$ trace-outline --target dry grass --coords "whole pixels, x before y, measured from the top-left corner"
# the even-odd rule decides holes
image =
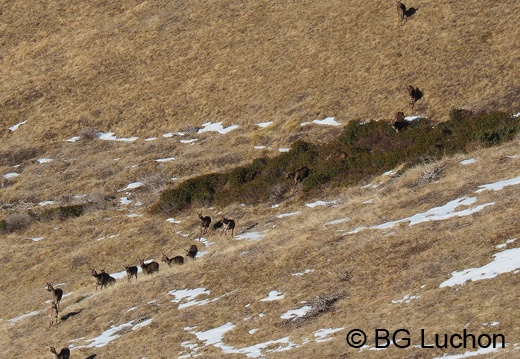
[[[230,322],[237,327],[225,334],[224,344],[239,348],[287,336],[301,347],[285,352],[265,354],[270,358],[429,358],[457,351],[388,348],[384,353],[347,348],[343,337],[349,329],[406,328],[416,335],[422,327],[432,333],[459,332],[465,327],[476,333],[505,332],[510,346],[497,356],[513,358],[520,333],[515,319],[520,315],[516,302],[519,280],[513,272],[455,288],[438,288],[455,271],[490,263],[498,245],[519,236],[519,186],[478,194],[478,203],[496,203],[471,216],[411,226],[405,223],[389,229],[368,229],[346,236],[348,231],[404,218],[464,196],[474,196],[479,185],[517,176],[519,139],[494,149],[468,148],[471,152],[373,179],[372,185],[349,188],[323,188],[319,198],[307,198],[300,191],[291,196],[284,187],[271,189],[273,203],[250,207],[237,203],[225,208],[194,208],[178,217],[178,224],[146,212],[164,186],[203,173],[228,170],[260,156],[273,156],[299,138],[324,143],[342,130],[299,123],[332,115],[344,124],[350,119],[392,118],[396,110],[406,110],[407,99],[404,86],[411,83],[423,89],[426,97],[417,103],[415,111],[436,121],[445,119],[451,107],[519,111],[519,40],[516,17],[520,10],[517,0],[488,3],[475,2],[423,1],[416,16],[399,28],[394,3],[312,2],[162,2],[125,2],[123,6],[105,2],[30,3],[22,0],[1,5],[0,124],[0,174],[19,172],[19,177],[0,180],[0,217],[14,229],[1,233],[0,338],[3,358],[50,358],[44,345],[83,345],[112,326],[153,319],[150,325],[134,330],[127,327],[107,347],[72,349],[72,358],[172,358],[188,352],[181,342],[202,344],[186,327],[202,332]],[[192,243],[207,254],[170,269],[163,261],[159,273],[127,284],[125,277],[112,287],[97,292],[89,268],[105,269],[110,273],[123,271],[123,265],[137,264],[137,257],[159,260],[163,251],[170,256],[181,254]],[[236,233],[263,232],[262,240],[238,240],[212,233],[209,248],[198,241],[198,210],[216,217],[223,214],[237,220]],[[60,325],[47,329],[45,282],[57,283],[68,295],[61,302]],[[169,290],[209,288],[209,304],[179,309]],[[36,220],[44,209],[73,204],[86,204],[83,216],[65,219]],[[197,134],[197,130],[207,121],[241,125],[229,134]],[[291,323],[279,315],[308,303],[316,312]],[[313,333],[321,328],[346,328],[324,343],[315,342]],[[114,132],[119,137],[140,136],[134,143],[101,141],[96,132]],[[203,358],[223,358],[222,350],[211,345],[198,350]],[[261,302],[272,289],[285,293],[283,301]],[[339,200],[337,205],[309,208],[304,204],[318,200]],[[408,303],[392,303],[408,294],[421,297]],[[43,311],[14,323],[8,320],[33,311]],[[5,129],[24,120],[29,121],[11,134]],[[137,180],[145,184],[138,189],[123,189]],[[74,144],[62,141],[78,134],[83,138]],[[259,129],[256,122],[275,121],[270,127]],[[162,137],[174,131],[186,131],[186,136]],[[464,166],[459,161],[474,157],[477,162]],[[35,161],[43,157],[53,159],[48,164]],[[43,207],[38,203],[50,200],[57,203]],[[179,139],[198,139],[193,143],[179,143]],[[156,159],[172,157],[176,160],[160,163]],[[278,214],[302,212],[282,219]],[[225,354],[231,358],[244,358],[243,354]],[[482,325],[498,321],[496,328]],[[123,205],[122,196],[133,202]],[[324,223],[345,218],[338,224]]]

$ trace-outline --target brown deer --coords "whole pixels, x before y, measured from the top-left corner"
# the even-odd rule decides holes
[[[293,180],[293,191],[299,183],[303,183],[303,180],[309,175],[310,171],[308,167],[304,166],[294,172],[286,172],[285,175],[286,178],[292,178]]]
[[[231,231],[231,236],[233,236],[233,234],[235,226],[235,221],[232,219],[228,219],[224,217],[222,217],[223,228],[223,232],[221,234],[227,235],[227,233],[230,229]]]
[[[396,132],[399,132],[404,129],[409,125],[409,122],[405,120],[405,117],[403,112],[397,112],[395,118],[395,120],[392,125]]]
[[[125,270],[127,274],[127,275],[128,282],[130,282],[133,276],[137,281],[138,267],[136,266],[128,266],[124,265]]]
[[[171,268],[172,264],[178,264],[180,265],[184,264],[184,257],[180,256],[175,256],[171,258],[167,258],[169,257],[164,253],[163,254],[162,261],[166,263],[167,263]]]
[[[411,85],[408,85],[406,88],[410,98],[409,103],[410,106],[412,110],[413,110],[415,103],[422,98],[424,94],[423,93],[418,87],[415,87]]]
[[[56,303],[52,302],[54,303],[51,303],[51,307],[47,309],[47,313],[50,320],[49,325],[49,327],[53,326],[54,324],[58,324],[58,309]]]
[[[142,269],[145,274],[150,275],[154,273],[159,271],[159,263],[158,263],[154,261],[151,262],[146,264],[144,261],[144,259],[139,259],[138,257],[138,260]]]
[[[186,252],[187,256],[193,259],[195,259],[196,256],[198,252],[198,250],[197,246],[193,244]]]
[[[68,348],[62,348],[60,352],[61,353],[57,353],[56,348],[53,346],[46,346],[50,351],[54,359],[69,359],[70,357],[70,349]]]
[[[96,292],[98,289],[98,287],[102,287],[100,288],[103,289],[103,287],[107,288],[107,285],[112,285],[116,283],[116,279],[112,277],[102,269],[100,273],[97,273],[97,272],[95,268],[91,269],[92,273],[92,276],[96,278]]]
[[[47,284],[47,291],[51,292],[52,298],[52,303],[55,303],[57,307],[57,310],[59,310],[59,304],[62,298],[63,294],[63,290],[60,288],[54,288],[52,284],[48,283]]]
[[[201,236],[206,233],[211,223],[211,217],[209,216],[202,216],[202,213],[198,213],[198,216],[201,221]]]

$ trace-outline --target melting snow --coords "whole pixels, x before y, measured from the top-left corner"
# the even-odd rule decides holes
[[[46,163],[52,162],[54,160],[46,158],[40,158],[42,159],[37,159],[37,162],[41,164]]]
[[[79,136],[75,136],[73,137],[72,137],[68,139],[64,140],[64,141],[73,143],[76,142],[82,138]]]
[[[274,121],[268,121],[270,122],[266,122],[258,123],[257,125],[258,127],[263,128],[270,126],[273,122]]]
[[[193,143],[199,140],[197,139],[189,139],[187,140],[180,140],[179,142],[184,144],[188,144]]]
[[[329,336],[337,332],[344,330],[344,328],[327,328],[325,329],[321,329],[314,332],[315,341],[319,343],[319,342],[323,342],[328,341],[333,339]]]
[[[26,318],[37,315],[42,311],[33,311],[28,313],[27,313],[15,318],[8,320],[9,323],[14,323]]]
[[[302,276],[306,274],[314,272],[314,270],[312,269],[306,269],[306,270],[302,272],[293,273],[290,275],[295,276]]]
[[[348,217],[343,217],[345,218],[341,218],[329,221],[324,224],[326,225],[334,225],[343,223],[350,220],[350,218]]]
[[[342,124],[338,122],[337,122],[334,117],[328,117],[322,120],[320,120],[316,119],[311,122],[305,122],[301,123],[301,126],[305,126],[311,124],[325,125],[334,126],[339,126]]]
[[[154,319],[148,319],[134,325],[134,321],[122,324],[118,326],[112,326],[107,330],[102,333],[96,338],[86,340],[91,343],[83,346],[70,345],[73,348],[90,348],[94,347],[98,348],[103,347],[107,345],[114,340],[121,336],[123,334],[117,334],[130,327],[132,331],[142,327],[150,324]]]
[[[406,294],[402,299],[396,300],[392,300],[391,302],[395,304],[405,303],[407,304],[411,302],[411,301],[415,299],[419,299],[421,297],[417,295],[412,295]]]
[[[144,185],[142,182],[134,182],[129,184],[124,188],[119,190],[119,192],[129,190],[138,188]]]
[[[295,212],[285,213],[277,215],[276,217],[279,218],[283,218],[302,214],[302,212],[301,211],[297,211]]]
[[[178,308],[181,309],[192,306],[197,305],[202,305],[208,303],[208,300],[200,301],[195,300],[198,296],[203,295],[210,296],[210,290],[203,288],[195,288],[197,289],[174,290],[167,292],[176,298],[170,301],[175,303],[179,303],[184,300],[188,300],[186,302],[179,304]]]
[[[491,262],[479,268],[471,268],[458,272],[456,271],[452,272],[452,278],[441,283],[439,287],[453,286],[463,284],[468,280],[475,281],[486,279],[494,278],[500,274],[514,271],[520,267],[520,248],[514,248],[494,254],[495,259]]]
[[[253,241],[255,241],[263,239],[265,236],[266,231],[262,231],[264,232],[250,232],[241,234],[234,237],[235,240],[241,240],[245,239]]]
[[[298,309],[290,310],[284,313],[279,317],[282,319],[290,319],[295,320],[296,318],[305,316],[312,308],[312,306],[304,306]]]
[[[197,133],[211,132],[217,132],[221,134],[225,134],[239,127],[238,125],[232,125],[225,128],[223,127],[222,122],[212,123],[213,122],[208,122],[202,125],[204,128],[200,129]]]
[[[460,160],[460,164],[465,165],[473,164],[476,163],[476,159],[466,159],[461,161]]]
[[[17,173],[11,172],[13,173],[8,173],[3,175],[4,178],[8,179],[15,178],[19,176],[19,174]]]
[[[510,239],[506,241],[507,242],[496,246],[497,249],[500,249],[505,247],[509,244],[514,242],[518,239],[515,238],[514,239]]]
[[[279,148],[279,152],[288,152],[291,150],[288,148]]]
[[[170,158],[166,158],[156,159],[155,161],[159,163],[169,162],[175,160],[175,157],[168,157]]]
[[[39,206],[44,206],[49,205],[56,204],[56,202],[51,200],[47,201],[43,201],[38,203]]]
[[[270,292],[269,292],[268,296],[262,299],[259,300],[263,302],[275,301],[280,300],[285,298],[285,294],[282,293],[275,290],[274,290]]]
[[[10,127],[9,128],[10,131],[14,131],[18,129],[19,127],[27,122],[27,120],[24,121]]]
[[[312,208],[319,206],[337,205],[339,202],[336,200],[330,201],[326,201],[318,200],[318,201],[311,203],[306,204],[307,207]]]
[[[113,132],[110,132],[106,133],[100,132],[99,135],[99,139],[104,140],[117,141],[128,142],[132,142],[138,139],[139,137],[119,138],[115,137]]]
[[[480,189],[476,191],[476,193],[480,193],[487,190],[498,191],[503,189],[506,187],[520,184],[520,176],[506,180],[500,181],[493,183],[479,186]]]
[[[179,220],[174,219],[176,218],[170,218],[166,219],[166,221],[173,224],[178,224],[182,222]]]

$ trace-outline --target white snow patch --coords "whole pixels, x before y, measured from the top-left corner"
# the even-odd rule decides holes
[[[297,215],[299,215],[303,213],[300,211],[295,211],[297,212],[292,212],[280,214],[275,217],[279,218],[283,218]]]
[[[328,117],[322,120],[320,120],[316,119],[311,122],[305,122],[301,123],[301,126],[305,126],[311,124],[325,125],[334,126],[339,126],[342,124],[338,122],[337,122],[334,117]]]
[[[344,218],[340,218],[323,223],[326,225],[334,225],[343,223],[350,220],[350,218],[348,217],[342,217]]]
[[[113,132],[110,132],[106,133],[100,132],[99,135],[98,134],[100,140],[116,141],[127,142],[131,142],[136,141],[139,137],[119,138],[116,137]]]
[[[33,237],[35,238],[31,238],[31,240],[37,242],[43,240],[43,237]]]
[[[170,218],[166,219],[166,221],[173,224],[178,224],[182,222],[179,220],[174,219],[176,218]]]
[[[25,120],[25,121],[18,123],[10,127],[9,128],[9,129],[11,132],[17,130],[21,125],[25,124],[28,120]]]
[[[507,242],[496,246],[497,249],[500,249],[505,247],[509,244],[514,242],[518,239],[516,238],[512,238],[514,239],[510,239],[506,241]]]
[[[4,174],[3,177],[7,179],[10,179],[15,178],[19,176],[19,174],[14,172],[12,172],[10,173]]]
[[[290,310],[284,313],[279,317],[282,319],[290,319],[295,320],[296,318],[305,316],[312,308],[312,306],[304,306],[298,309]]]
[[[339,203],[337,200],[329,201],[325,201],[319,200],[312,203],[307,203],[306,206],[310,208],[313,208],[319,206],[337,205]]]
[[[260,301],[265,302],[275,301],[280,300],[285,298],[285,294],[277,291],[275,290],[271,291],[270,291],[267,297],[260,299]]]
[[[99,336],[92,339],[88,339],[89,344],[82,346],[71,345],[72,348],[98,348],[103,347],[107,345],[114,340],[122,335],[117,333],[119,333],[127,328],[132,328],[130,329],[135,330],[139,328],[150,324],[154,319],[149,319],[134,325],[134,321],[122,324],[118,326],[112,326],[99,335]]]
[[[514,271],[520,267],[520,248],[514,248],[494,254],[495,259],[491,262],[479,268],[471,268],[458,272],[456,271],[452,272],[452,278],[449,279],[440,284],[441,287],[460,285],[464,284],[467,280],[475,281],[494,278],[501,274]]]
[[[198,296],[203,295],[210,296],[211,291],[205,288],[198,288],[194,289],[174,290],[167,292],[176,298],[170,301],[179,304],[178,308],[181,309],[196,305],[202,305],[208,303],[208,300],[200,301],[195,300]],[[184,299],[185,302],[181,303]]]
[[[17,317],[13,318],[8,320],[9,323],[14,323],[26,318],[37,315],[42,311],[31,311],[33,312],[26,313]]]
[[[288,148],[282,147],[284,148],[279,148],[279,152],[288,152],[291,150]]]
[[[460,164],[465,165],[473,164],[477,162],[477,160],[473,158],[471,159],[467,159],[460,161]]]
[[[212,123],[213,122],[208,122],[202,125],[204,128],[200,129],[197,133],[211,132],[217,132],[221,134],[225,134],[239,127],[238,125],[232,125],[227,127],[223,127],[222,122]]]
[[[180,140],[179,142],[184,144],[188,144],[193,143],[199,140],[197,139],[189,139],[187,140]]]
[[[314,270],[312,269],[308,269],[304,270],[306,271],[293,273],[290,275],[295,276],[302,276],[306,274],[314,272]]]
[[[327,341],[332,340],[331,335],[340,331],[344,330],[344,328],[324,328],[326,329],[321,329],[314,332],[313,332],[315,339],[316,342],[323,342]]]
[[[265,122],[257,123],[257,125],[258,127],[263,128],[270,126],[273,122],[274,121],[267,121],[269,122]]]
[[[133,202],[133,201],[127,198],[127,197],[123,197],[120,199],[120,203],[123,205],[127,205]]]
[[[82,138],[79,136],[74,136],[70,138],[65,140],[64,141],[73,143],[78,141]]]
[[[171,162],[171,161],[175,160],[175,157],[170,157],[168,158],[164,158],[156,159],[155,161],[159,163]]]
[[[520,184],[520,176],[517,177],[485,185],[483,185],[479,186],[480,189],[476,191],[476,193],[480,193],[487,190],[498,191],[503,189],[506,187]]]
[[[237,235],[233,238],[236,240],[241,240],[246,239],[252,241],[257,241],[263,239],[265,236],[267,231],[264,231],[260,232],[249,232]]]
[[[56,204],[56,202],[51,200],[47,200],[49,201],[43,201],[38,203],[39,206],[44,206],[49,205]]]
[[[41,159],[37,159],[37,162],[41,164],[46,163],[52,162],[53,160],[54,159],[42,158]]]
[[[394,300],[390,301],[395,304],[405,303],[407,304],[411,302],[411,301],[415,299],[419,299],[421,297],[417,295],[412,295],[406,294],[402,299],[396,300]]]
[[[129,184],[124,188],[120,189],[119,192],[124,191],[135,189],[140,187],[144,185],[142,182],[134,182]]]

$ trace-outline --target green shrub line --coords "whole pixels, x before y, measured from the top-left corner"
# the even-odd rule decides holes
[[[396,132],[387,121],[372,121],[364,123],[350,121],[332,142],[324,144],[314,144],[302,141],[294,142],[289,151],[271,158],[265,157],[254,159],[249,165],[238,167],[226,173],[214,173],[198,176],[187,180],[174,187],[162,191],[157,202],[149,208],[152,214],[175,214],[188,209],[192,206],[225,206],[233,203],[256,204],[278,200],[291,191],[292,182],[284,176],[285,172],[293,171],[303,166],[307,166],[312,170],[303,183],[303,190],[306,194],[326,185],[351,186],[405,163],[410,167],[423,162],[425,158],[436,159],[462,152],[466,152],[472,148],[494,146],[510,140],[520,131],[520,117],[509,115],[503,112],[475,113],[467,110],[455,109],[450,112],[450,120],[434,125],[427,119],[423,118],[412,121],[404,131]],[[346,153],[345,158],[335,158],[339,153]]]

